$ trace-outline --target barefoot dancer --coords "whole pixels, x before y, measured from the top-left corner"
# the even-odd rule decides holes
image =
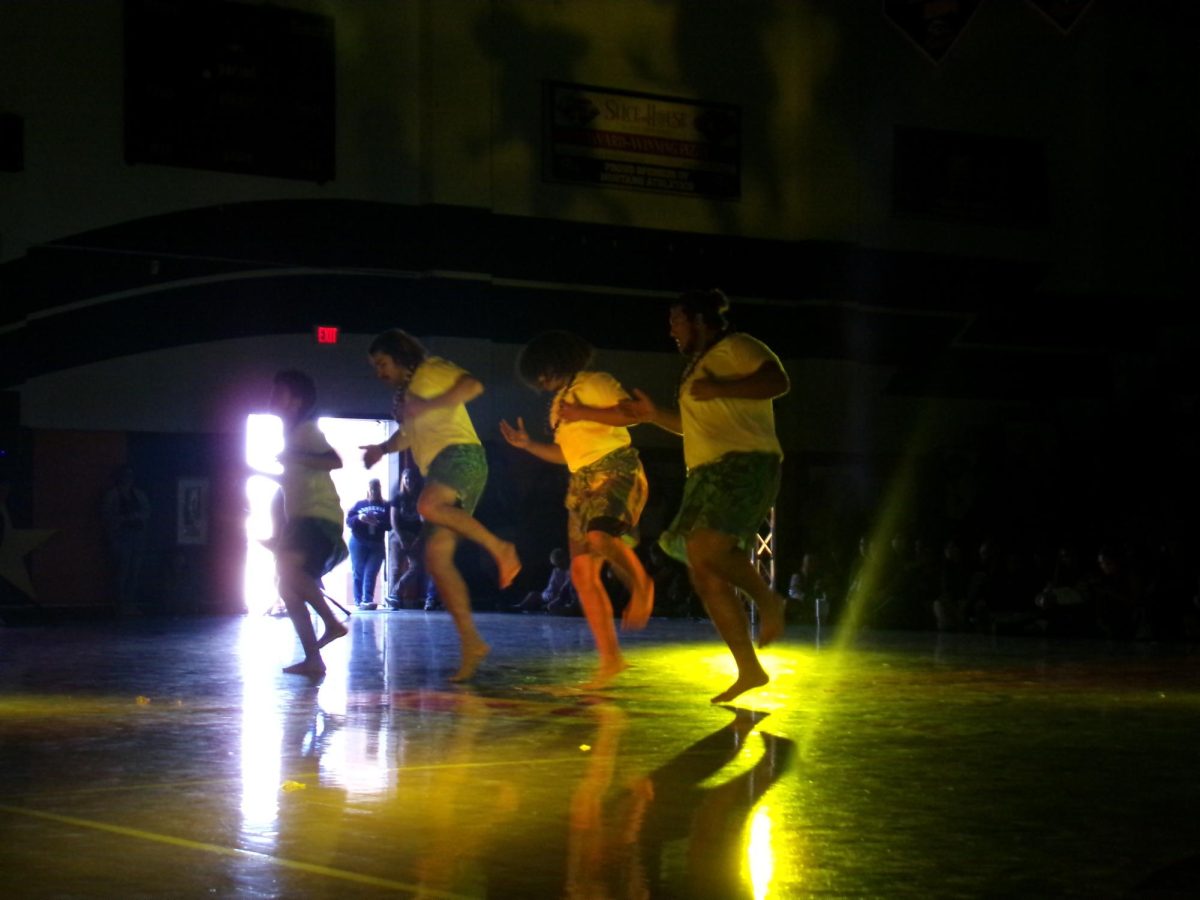
[[[305,654],[304,660],[283,669],[284,673],[318,676],[326,671],[319,649],[348,632],[332,611],[321,590],[320,579],[349,555],[342,536],[344,514],[329,471],[342,467],[342,462],[312,418],[315,402],[315,388],[309,375],[292,369],[276,373],[269,408],[284,421],[284,451],[277,457],[284,467],[280,480],[286,522],[273,542],[279,590]],[[307,607],[312,605],[324,623],[324,634],[317,639]]]
[[[488,472],[485,454],[464,405],[484,392],[480,381],[445,359],[429,356],[423,346],[406,332],[394,328],[375,336],[367,351],[378,378],[394,387],[393,415],[400,427],[384,443],[362,447],[364,464],[368,469],[387,453],[409,449],[425,483],[416,505],[423,523],[426,568],[458,630],[462,652],[461,665],[451,681],[469,680],[490,649],[475,627],[466,584],[453,561],[459,536],[475,542],[491,554],[498,568],[500,588],[507,588],[522,568],[514,545],[497,537],[472,515],[484,488]]]
[[[758,339],[732,331],[724,318],[730,302],[720,290],[685,292],[670,309],[670,334],[688,360],[678,391],[679,411],[659,409],[645,393],[635,389],[635,399],[621,403],[622,409],[636,419],[682,435],[687,476],[680,510],[658,543],[672,556],[688,564],[692,582],[718,632],[730,648],[739,672],[732,686],[711,699],[713,703],[725,703],[749,689],[764,685],[770,680],[755,652],[744,607],[735,590],[740,588],[754,600],[761,615],[759,646],[764,647],[782,635],[784,600],[765,583],[747,556],[750,543],[777,495],[783,451],[775,434],[772,400],[789,391],[789,380],[777,357]]]
[[[617,407],[620,401],[630,397],[608,373],[585,371],[594,354],[590,344],[569,332],[553,331],[537,336],[524,347],[518,359],[519,374],[530,386],[553,393],[549,421],[554,443],[533,441],[520,417],[515,427],[502,419],[500,429],[507,442],[547,462],[566,465],[570,472],[566,501],[572,579],[601,657],[598,672],[589,685],[601,688],[627,667],[617,641],[611,602],[600,576],[606,561],[631,593],[622,616],[626,630],[643,629],[653,608],[653,584],[632,548],[637,542],[637,523],[646,501],[648,486],[637,450],[632,447],[626,426],[631,418]]]

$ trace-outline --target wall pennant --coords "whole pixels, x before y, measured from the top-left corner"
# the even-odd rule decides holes
[[[939,63],[957,40],[980,4],[981,0],[883,0],[884,15],[935,63]]]
[[[1048,18],[1064,34],[1069,32],[1094,0],[1027,0],[1028,3]]]

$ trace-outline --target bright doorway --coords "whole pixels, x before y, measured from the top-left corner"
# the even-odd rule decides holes
[[[368,472],[363,468],[360,446],[383,442],[396,428],[391,420],[322,417],[317,420],[318,427],[342,460],[343,466],[331,473],[343,510],[347,510],[358,500],[366,497],[368,479],[379,478],[385,498],[392,496],[391,456]],[[245,487],[247,502],[245,567],[243,581],[244,602],[249,615],[265,614],[278,600],[274,574],[274,557],[260,542],[272,534],[271,504],[278,484],[266,475],[254,474],[248,478]],[[247,417],[245,459],[249,468],[277,475],[282,469],[276,458],[283,448],[282,422],[276,415],[254,414]],[[352,608],[352,573],[348,559],[324,577],[324,587],[329,596],[348,609]],[[386,590],[386,563],[376,586],[377,603]],[[346,528],[342,537],[348,541],[350,530]]]

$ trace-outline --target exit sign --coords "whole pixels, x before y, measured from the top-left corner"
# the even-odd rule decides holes
[[[337,326],[316,326],[315,331],[316,339],[318,344],[337,344],[339,336],[339,330]]]

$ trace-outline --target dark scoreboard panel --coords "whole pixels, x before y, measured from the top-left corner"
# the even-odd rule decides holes
[[[335,28],[331,17],[271,6],[216,0],[125,0],[125,160],[129,163],[148,163],[324,182],[335,176]]]

